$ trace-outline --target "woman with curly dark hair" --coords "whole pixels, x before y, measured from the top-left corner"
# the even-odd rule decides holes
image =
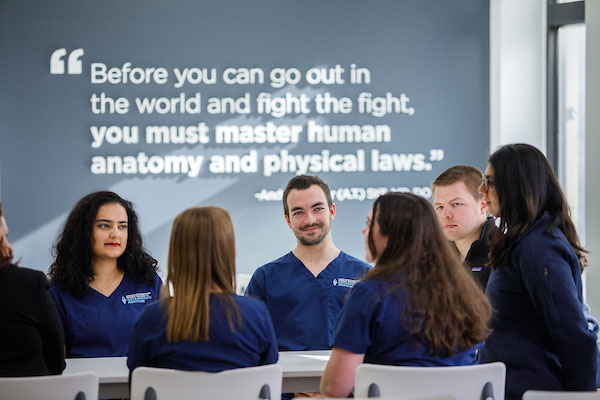
[[[507,366],[506,399],[520,399],[526,390],[575,391],[594,391],[596,387],[596,336],[589,329],[583,309],[581,274],[586,263],[585,250],[582,246],[571,218],[567,202],[548,160],[537,148],[527,144],[509,144],[501,147],[491,155],[479,191],[484,195],[490,213],[499,218],[499,229],[491,244],[489,265],[493,268],[486,292],[494,310],[491,321],[493,332],[480,352],[480,362],[503,361]]]
[[[422,197],[407,193],[390,192],[379,197],[374,203],[363,232],[366,248],[366,260],[376,264],[351,291],[341,312],[335,328],[331,356],[321,380],[321,390],[327,397],[347,397],[354,385],[355,368],[362,363],[416,366],[446,366],[477,364],[476,350],[490,333],[488,322],[491,312],[490,306],[482,290],[464,267],[443,233],[432,205]]]
[[[68,216],[54,250],[56,258],[49,271],[51,279],[51,293],[57,304],[64,328],[67,356],[97,357],[104,356],[127,356],[133,326],[145,305],[158,299],[159,290],[162,283],[157,273],[157,261],[148,254],[143,246],[137,216],[131,203],[112,192],[102,191],[89,194],[79,201]]]

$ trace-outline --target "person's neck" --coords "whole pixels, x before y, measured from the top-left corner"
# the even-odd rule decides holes
[[[481,235],[481,232],[486,221],[483,221],[477,230],[469,237],[464,239],[458,240],[454,242],[459,252],[461,260],[464,262],[473,243],[478,240]]]
[[[94,279],[97,280],[112,279],[118,276],[123,274],[123,272],[117,268],[117,261],[113,259],[101,259],[94,261],[93,267]]]
[[[109,297],[116,290],[123,278],[124,272],[118,269],[116,260],[108,259],[106,260],[95,260],[93,266],[93,271],[94,275],[93,280],[89,282],[89,286],[104,296]]]
[[[309,270],[315,277],[322,271],[340,254],[340,250],[335,246],[330,235],[328,235],[321,243],[314,245],[304,245],[298,241],[296,248],[292,252]]]

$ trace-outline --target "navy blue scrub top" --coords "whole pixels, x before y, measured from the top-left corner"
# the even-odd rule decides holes
[[[209,340],[205,342],[182,341],[175,343],[168,343],[166,336],[167,318],[163,304],[159,302],[152,304],[145,308],[135,326],[127,362],[129,368],[132,372],[137,366],[161,367],[182,370],[216,372],[230,369],[276,363],[278,359],[276,341],[271,320],[265,305],[260,301],[239,296],[232,296],[239,309],[242,319],[242,326],[232,332],[228,324],[222,307],[215,294],[210,295],[210,313]]]
[[[157,300],[162,281],[159,276],[155,274],[155,284],[151,286],[134,280],[125,272],[120,284],[111,295],[107,297],[95,290],[89,287],[81,298],[75,298],[55,284],[51,284],[50,291],[55,302],[63,325],[67,356],[86,357],[127,356],[134,324],[145,306]]]
[[[416,344],[412,337],[408,335],[400,322],[400,318],[403,306],[392,293],[384,294],[386,284],[379,280],[366,280],[358,283],[351,292],[343,308],[336,326],[333,342],[333,347],[341,348],[357,354],[365,354],[364,363],[389,365],[420,366],[451,366],[476,364],[476,350],[480,345],[449,357],[443,356],[430,355],[424,344]]]
[[[246,295],[264,301],[272,318],[280,351],[291,350],[313,350],[330,349],[335,324],[348,291],[371,267],[367,264],[343,252],[341,252],[316,278],[293,253],[290,252],[282,257],[257,269],[254,274],[246,290]]]

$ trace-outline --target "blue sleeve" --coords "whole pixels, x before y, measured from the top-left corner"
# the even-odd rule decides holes
[[[62,326],[63,332],[64,342],[66,349],[66,353],[69,354],[71,348],[73,337],[69,333],[67,329],[67,325],[66,312],[62,298],[60,289],[54,284],[50,286],[50,294],[55,303],[56,307]]]
[[[584,302],[583,305],[583,312],[585,317],[588,324],[588,330],[593,333],[597,336],[600,329],[599,326],[598,321],[592,316],[590,308],[588,304]]]
[[[65,367],[65,354],[63,330],[60,320],[59,314],[57,312],[56,306],[49,293],[49,287],[48,282],[44,274],[40,272],[39,277],[40,296],[39,300],[40,308],[39,306],[40,335],[42,343],[44,359],[48,368],[49,374],[61,374]]]
[[[127,363],[130,373],[136,368],[140,366],[149,365],[151,358],[152,342],[149,341],[146,333],[152,331],[152,326],[154,317],[152,312],[153,308],[151,305],[144,308],[134,326],[128,353]]]
[[[373,326],[376,322],[380,299],[379,297],[374,297],[372,291],[368,290],[367,286],[363,283],[359,283],[354,286],[349,295],[341,311],[335,327],[333,338],[332,347],[336,347],[344,349],[356,354],[365,354],[367,350],[372,344],[370,332]]]
[[[258,299],[264,302],[266,301],[265,286],[265,276],[263,268],[258,268],[254,273],[247,287],[245,292],[245,296],[246,296]]]
[[[595,335],[597,340],[598,333],[600,329],[597,320],[592,316],[591,311],[588,304],[587,305],[584,301],[583,306],[583,312],[588,324],[588,330]],[[597,364],[596,383],[596,387],[600,389],[600,349],[597,345]]]
[[[155,286],[154,284],[155,298],[154,296],[155,301],[159,300],[160,290],[163,284],[163,283],[160,277],[156,272],[155,275]]]
[[[547,331],[555,347],[562,369],[563,383],[565,390],[596,390],[596,359],[597,349],[595,335],[588,330],[588,325],[583,313],[582,302],[579,294],[581,289],[577,283],[580,279],[580,267],[574,255],[570,255],[565,240],[549,238],[543,235],[519,244],[513,253],[513,262],[520,269],[526,289],[536,310],[545,323]]]
[[[261,354],[260,361],[260,365],[272,364],[278,362],[278,347],[276,338],[271,318],[269,313],[263,302],[259,305],[261,306],[264,322],[263,326],[264,332],[263,337],[266,343],[266,347],[265,351]]]

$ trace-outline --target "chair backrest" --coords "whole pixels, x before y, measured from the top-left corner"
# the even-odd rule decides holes
[[[596,392],[563,392],[541,391],[530,390],[525,392],[523,396],[523,400],[590,400],[600,400],[600,393]]]
[[[216,373],[189,371],[183,371],[161,368],[139,367],[133,370],[131,384],[131,400],[146,400],[191,399],[230,400],[246,400],[268,399],[277,400],[281,398],[282,376],[282,370],[279,365],[271,364],[271,365],[234,369]]]
[[[94,371],[69,374],[31,377],[0,378],[0,398],[4,400],[33,400],[37,399],[52,400],[98,400],[99,379]]]
[[[378,399],[380,400],[458,400],[454,396],[446,395],[433,395],[429,396],[400,396],[384,397]],[[360,398],[354,397],[353,400],[366,400],[370,398]],[[320,400],[334,400],[336,399],[330,398],[324,398]],[[301,398],[294,398],[294,400],[298,400]]]
[[[460,400],[504,399],[505,389],[506,368],[504,364],[500,362],[468,366],[426,367],[390,366],[367,364],[362,364],[356,369],[355,386],[355,396],[360,397],[371,397],[416,396],[450,395]]]

